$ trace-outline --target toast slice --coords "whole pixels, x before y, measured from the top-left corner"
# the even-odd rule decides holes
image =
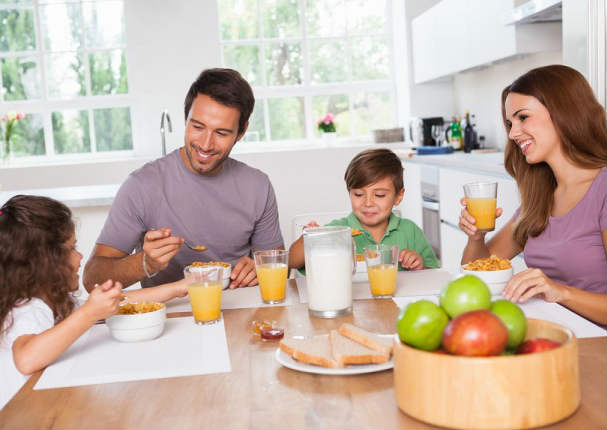
[[[333,357],[328,335],[322,335],[309,338],[293,338],[283,339],[280,343],[280,349],[284,352],[300,362],[331,368],[335,368],[342,367]]]
[[[342,335],[336,330],[332,330],[330,333],[330,339],[332,354],[340,367],[350,364],[369,364],[373,363],[378,364],[387,362],[390,358],[390,354],[383,354],[369,348]]]
[[[339,333],[371,349],[379,352],[382,354],[392,355],[393,338],[383,337],[348,323],[343,323],[339,329]]]

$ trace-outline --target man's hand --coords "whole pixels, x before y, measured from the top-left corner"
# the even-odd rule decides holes
[[[242,256],[237,262],[234,266],[231,271],[230,279],[232,279],[229,288],[231,289],[241,287],[254,286],[258,284],[254,261],[248,256]]]
[[[175,255],[179,251],[180,247],[183,243],[183,239],[177,236],[172,236],[170,228],[163,228],[159,230],[150,230],[145,234],[143,248],[143,257],[149,272],[154,273],[166,268],[169,262]]]
[[[403,249],[400,253],[398,259],[402,267],[408,270],[420,270],[424,268],[424,263],[422,257],[416,252],[412,250],[408,249]]]

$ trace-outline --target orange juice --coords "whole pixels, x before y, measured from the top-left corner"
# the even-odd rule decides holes
[[[396,283],[397,269],[396,265],[390,264],[379,264],[368,268],[368,275],[371,292],[373,296],[390,296],[394,294],[396,287]]]
[[[219,320],[221,309],[221,295],[222,287],[221,283],[210,282],[205,284],[199,283],[193,283],[188,285],[188,293],[192,308],[192,310],[196,323],[201,324],[211,323]]]
[[[277,303],[282,302],[285,298],[288,269],[287,265],[282,263],[268,263],[255,266],[259,283],[261,296],[264,303]]]
[[[476,220],[475,226],[481,231],[493,231],[495,228],[496,198],[467,198],[467,210]]]

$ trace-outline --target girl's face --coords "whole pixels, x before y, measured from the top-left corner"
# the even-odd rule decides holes
[[[69,261],[71,266],[73,270],[72,285],[72,291],[78,290],[79,286],[79,274],[78,274],[81,262],[83,256],[76,248],[76,243],[75,234],[72,234],[72,237],[67,241],[66,245],[70,251]]]
[[[351,202],[352,209],[364,228],[375,227],[387,222],[394,206],[400,203],[404,194],[404,188],[397,193],[390,177],[384,177],[377,182],[358,189],[351,189],[349,193]]]
[[[560,153],[560,141],[549,113],[545,106],[535,97],[517,93],[509,93],[505,101],[505,108],[506,116],[510,130],[508,136],[519,148],[525,157],[527,162],[531,164],[548,161],[552,157]]]

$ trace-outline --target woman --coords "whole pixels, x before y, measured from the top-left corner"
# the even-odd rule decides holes
[[[505,297],[514,302],[524,302],[535,296],[564,305],[583,316],[603,325],[607,324],[607,170],[607,124],[605,111],[595,98],[591,88],[582,75],[572,68],[561,65],[552,65],[531,70],[517,79],[502,91],[502,115],[508,138],[505,154],[505,168],[516,181],[521,197],[521,204],[512,218],[492,239],[485,243],[483,233],[477,231],[474,218],[463,208],[458,225],[469,237],[462,258],[463,263],[494,254],[509,259],[523,251],[528,269],[513,276],[503,291]],[[495,215],[502,215],[499,208]]]

